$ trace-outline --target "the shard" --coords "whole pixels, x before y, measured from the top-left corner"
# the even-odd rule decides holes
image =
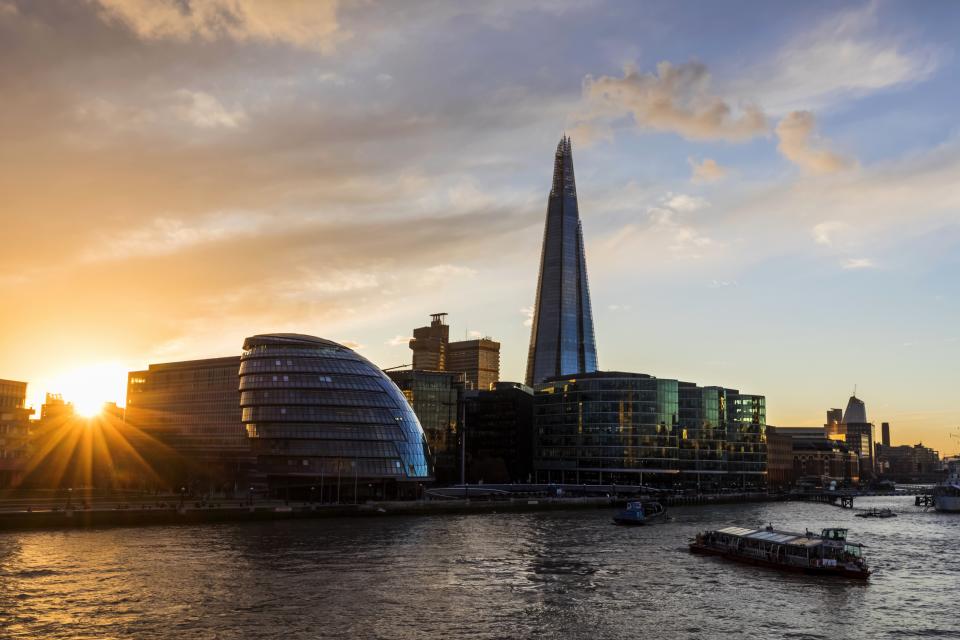
[[[527,367],[526,383],[532,386],[548,378],[597,370],[596,347],[582,233],[578,209],[570,139],[564,135],[556,150],[552,188],[549,196]]]

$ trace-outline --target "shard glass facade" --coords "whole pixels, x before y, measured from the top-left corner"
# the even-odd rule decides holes
[[[570,139],[564,136],[556,150],[552,189],[549,196],[526,376],[526,383],[531,386],[551,377],[597,370],[596,348],[581,226],[578,208]]]

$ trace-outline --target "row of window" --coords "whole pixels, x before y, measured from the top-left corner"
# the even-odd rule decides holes
[[[241,407],[251,407],[280,404],[290,406],[300,405],[313,406],[375,407],[387,409],[396,409],[396,401],[380,389],[376,392],[360,391],[339,391],[335,392],[304,390],[265,390],[245,391],[241,394],[240,403]]]
[[[337,360],[327,358],[306,360],[302,359],[292,361],[270,360],[254,360],[244,361],[240,367],[240,377],[250,373],[332,373],[362,375],[378,377],[376,371],[371,369],[369,365],[355,360]],[[286,362],[290,362],[289,366]]]
[[[401,412],[377,408],[349,407],[326,407],[292,406],[288,407],[267,406],[263,407],[243,407],[241,418],[243,423],[258,422],[309,422],[387,424],[405,419]]]
[[[366,376],[318,374],[249,374],[240,379],[240,391],[263,388],[314,388],[328,390],[359,390],[384,391],[384,381],[378,377]]]
[[[247,433],[251,438],[280,439],[354,440],[391,441],[404,439],[403,431],[395,425],[368,425],[359,426],[309,425],[299,425],[268,423],[246,424]]]

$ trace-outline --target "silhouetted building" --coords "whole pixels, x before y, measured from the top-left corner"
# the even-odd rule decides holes
[[[29,460],[30,446],[30,420],[33,410],[25,407],[27,386],[26,382],[0,379],[0,490],[16,486],[21,482]]]
[[[299,334],[264,334],[245,339],[240,371],[242,417],[256,458],[256,482],[276,496],[316,497],[323,501],[357,501],[370,498],[419,496],[421,483],[432,480],[426,438],[418,420],[403,394],[385,373],[357,353],[335,342]]]
[[[444,371],[446,367],[446,354],[449,341],[449,327],[445,322],[446,313],[436,313],[431,315],[431,325],[414,329],[414,335],[409,344],[413,354],[412,368],[417,370]]]
[[[860,473],[862,478],[868,480],[875,477],[875,454],[874,425],[868,421],[864,402],[855,396],[851,396],[843,417],[843,423],[845,430],[845,441],[849,448],[860,456]]]
[[[941,460],[938,452],[921,444],[911,446],[907,445],[897,446],[878,445],[878,467],[883,476],[896,482],[911,483],[925,483],[939,481],[941,474]]]
[[[843,410],[839,408],[832,408],[827,411],[826,416],[826,426],[830,427],[832,425],[840,425],[843,421]]]
[[[467,482],[505,483],[530,481],[532,472],[533,424],[534,399],[533,390],[525,385],[514,382],[498,382],[492,390],[469,390],[465,394]]]
[[[815,477],[817,485],[828,486],[833,482],[843,486],[859,482],[859,457],[841,441],[827,438],[823,428],[795,427],[796,428],[767,426],[767,462],[768,484],[771,489],[784,490],[796,486],[801,480],[808,482]]]
[[[891,441],[890,424],[887,422],[881,422],[881,443],[883,447],[891,447]]]
[[[765,484],[766,462],[766,418],[764,397],[739,393],[731,388],[705,387],[640,374],[616,372],[594,372],[550,379],[536,386],[534,422],[535,436],[534,467],[537,481],[598,484],[651,484],[665,487],[682,486],[708,489],[724,487],[755,488]]]
[[[148,365],[148,370],[129,372],[128,377],[125,422],[138,430],[136,446],[164,483],[170,486],[201,490],[234,490],[242,487],[251,461],[250,445],[241,418],[239,383],[240,356],[226,357]]]
[[[499,380],[500,356],[500,344],[489,337],[453,342],[449,342],[449,327],[445,323],[446,313],[431,314],[431,325],[414,329],[414,335],[409,344],[413,352],[412,370],[456,372],[462,374],[464,386],[469,389],[488,389]]]
[[[570,138],[563,137],[556,150],[552,188],[549,195],[527,366],[526,384],[531,387],[547,379],[597,370],[597,358],[582,231],[579,215]]]
[[[500,343],[487,337],[478,339],[450,342],[447,347],[447,354],[446,371],[462,372],[466,388],[484,390],[492,388],[499,380],[500,358]]]
[[[441,484],[452,484],[458,482],[460,477],[459,428],[462,409],[461,404],[464,386],[462,374],[453,372],[410,370],[388,371],[387,376],[398,386],[416,415],[425,434],[436,481]]]

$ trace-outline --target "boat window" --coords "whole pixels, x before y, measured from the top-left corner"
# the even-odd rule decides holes
[[[861,557],[861,550],[860,546],[856,545],[852,545],[848,544],[849,545],[845,545],[845,552],[857,558]]]

